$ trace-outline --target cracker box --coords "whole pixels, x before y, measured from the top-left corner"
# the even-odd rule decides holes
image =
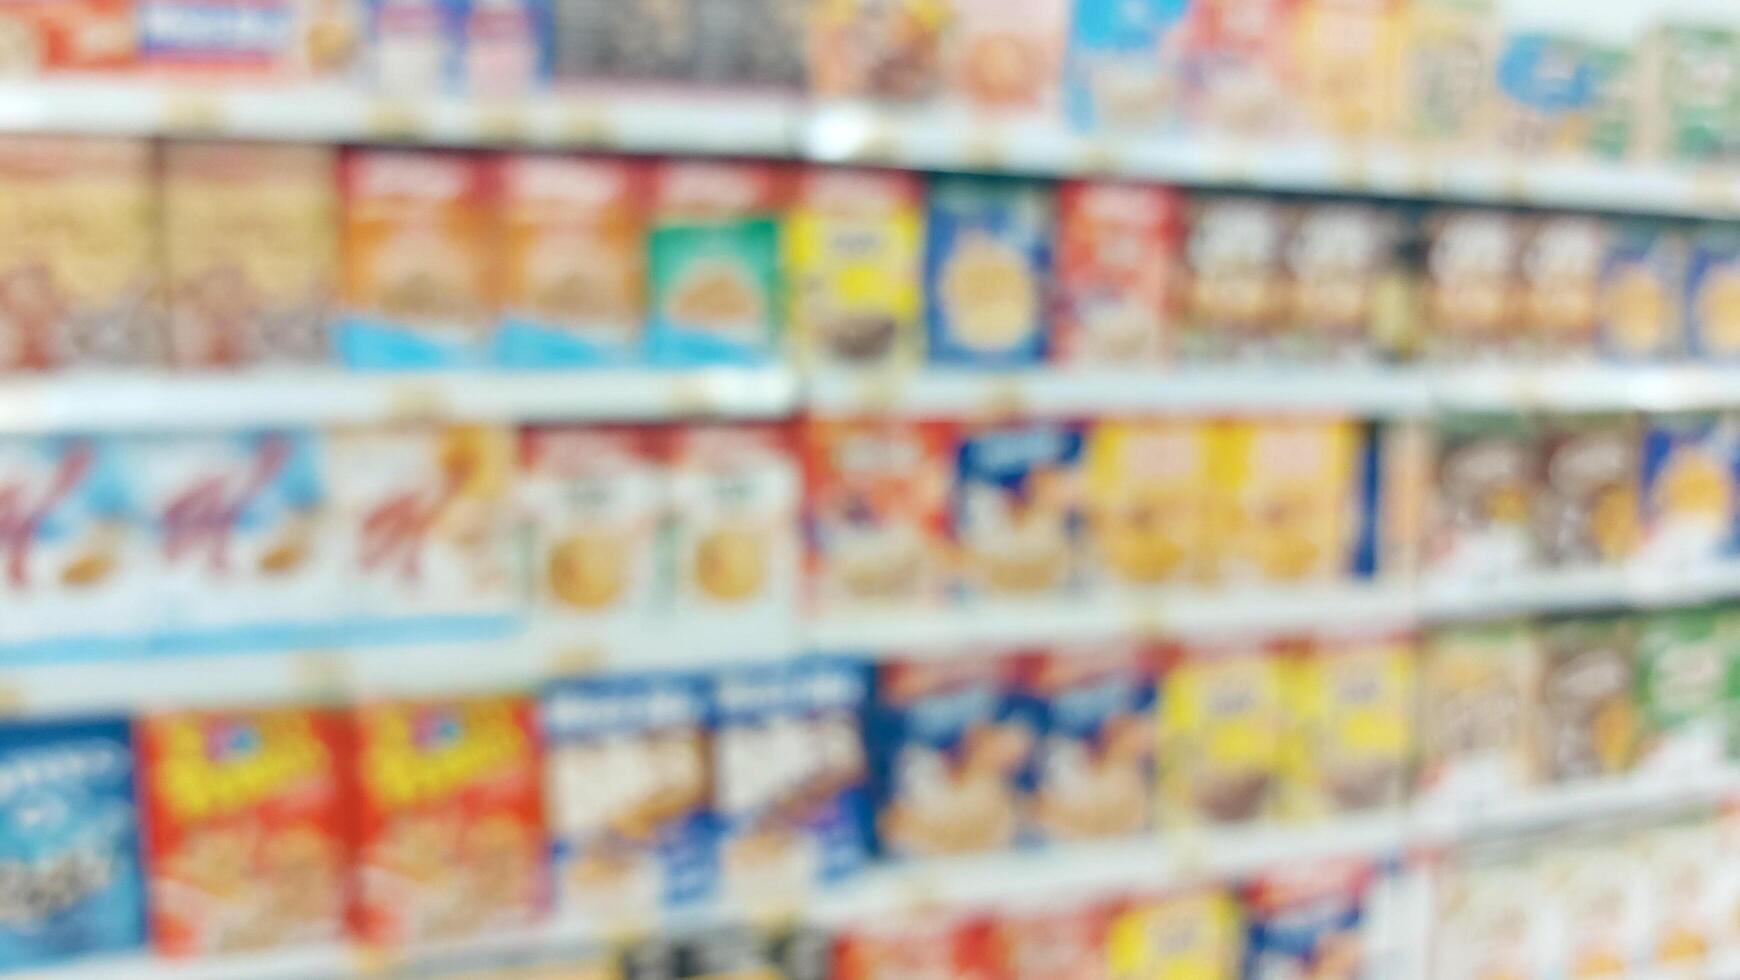
[[[1023,689],[1038,705],[1042,735],[1038,746],[1030,813],[1031,833],[1038,840],[1059,842],[1134,836],[1153,827],[1154,719],[1160,665],[1158,651],[1137,642],[1116,642],[1056,650],[1025,662]]]
[[[1168,360],[1174,352],[1182,317],[1182,227],[1184,206],[1180,195],[1168,188],[1096,182],[1071,182],[1061,187],[1058,202],[1056,313],[1051,354],[1054,360],[1070,364],[1109,364],[1154,363]]]
[[[1087,526],[1096,575],[1118,586],[1139,590],[1166,584],[1199,582],[1211,577],[1213,561],[1210,519],[1214,499],[1212,423],[1193,421],[1101,422],[1090,430],[1085,448],[1084,491]]]
[[[716,861],[709,821],[711,774],[709,686],[705,677],[683,674],[598,676],[560,681],[545,690],[541,718],[547,749],[546,773],[557,900],[563,910],[602,921],[619,914],[632,916],[709,897],[716,885]]]
[[[1181,111],[1181,97],[1186,77],[1175,40],[1188,7],[1185,0],[1076,0],[1063,75],[1063,96],[1066,115],[1079,128],[1089,130],[1151,131],[1176,121]]]
[[[997,964],[990,920],[943,912],[922,917],[910,916],[899,920],[863,923],[836,939],[831,980],[906,980],[935,977],[950,980],[1000,980],[1004,975]]]
[[[1635,632],[1630,621],[1616,616],[1551,621],[1536,628],[1542,661],[1539,698],[1540,748],[1536,751],[1546,780],[1569,781],[1619,775],[1630,770],[1637,746],[1638,721],[1635,703]]]
[[[174,71],[292,76],[333,75],[347,68],[359,42],[358,9],[334,0],[136,0],[138,58],[147,68]]]
[[[1106,946],[1113,920],[1121,910],[1118,904],[1101,902],[1076,906],[1057,907],[1054,899],[1043,907],[1002,912],[993,924],[993,943],[1003,980],[1052,980],[1063,977],[1073,980],[1109,980]]]
[[[1491,209],[1450,209],[1428,213],[1424,223],[1426,255],[1425,309],[1425,344],[1428,355],[1441,360],[1491,360],[1514,356],[1527,350],[1529,334],[1521,328],[1523,291],[1521,264],[1526,228],[1524,221],[1512,213]]]
[[[1531,222],[1521,256],[1523,329],[1528,333],[1531,351],[1547,358],[1588,357],[1595,353],[1598,335],[1602,266],[1609,247],[1609,229],[1606,221],[1592,216],[1559,214],[1541,217]]]
[[[1108,980],[1224,980],[1238,975],[1242,938],[1242,913],[1235,897],[1223,889],[1208,889],[1132,902],[1131,907],[1119,914],[1110,927],[1107,944]]]
[[[1419,764],[1415,799],[1430,807],[1455,808],[1488,804],[1512,797],[1535,783],[1537,769],[1533,733],[1539,720],[1534,701],[1541,672],[1539,647],[1526,627],[1516,622],[1442,629],[1429,636],[1423,650],[1419,678]]]
[[[1465,415],[1445,417],[1438,424],[1423,560],[1424,574],[1437,581],[1459,585],[1489,581],[1493,576],[1512,575],[1537,565],[1532,517],[1538,494],[1538,436],[1527,423],[1510,417]]]
[[[676,603],[686,611],[769,617],[787,623],[798,600],[801,533],[802,480],[791,431],[775,426],[719,426],[686,428],[672,435],[670,483],[674,513],[672,536]]]
[[[146,815],[145,845],[150,889],[150,928],[153,948],[168,957],[203,956],[336,941],[342,936],[347,873],[340,766],[346,761],[344,718],[335,712],[274,709],[257,711],[189,712],[150,716],[137,722],[141,798]]]
[[[1683,304],[1684,340],[1688,351],[1694,358],[1726,362],[1740,356],[1740,230],[1724,225],[1699,228],[1692,235],[1688,254]]]
[[[1652,415],[1642,441],[1641,492],[1643,507],[1643,540],[1637,556],[1643,564],[1657,568],[1677,569],[1699,567],[1723,554],[1732,538],[1735,509],[1734,467],[1736,434],[1731,421],[1714,416],[1690,415]]]
[[[0,968],[8,971],[51,966],[79,956],[133,952],[145,944],[145,898],[138,844],[139,811],[135,800],[132,732],[124,718],[0,724],[0,865],[8,877],[4,899],[0,901]]]
[[[494,338],[493,361],[507,367],[550,368],[630,363],[642,357],[645,302],[644,184],[640,167],[627,161],[522,153],[500,159],[502,322]]]
[[[1543,564],[1553,567],[1615,566],[1631,558],[1640,539],[1639,471],[1641,430],[1631,419],[1588,416],[1557,418],[1545,424],[1540,445],[1534,514],[1535,546]]]
[[[666,161],[656,165],[652,175],[654,216],[649,239],[650,306],[648,344],[652,358],[665,364],[758,363],[778,357],[783,340],[785,291],[780,264],[780,214],[787,196],[790,173],[778,164],[705,161]]]
[[[350,430],[332,435],[328,454],[332,504],[338,520],[344,584],[352,616],[375,622],[504,616],[516,606],[517,590],[513,575],[512,543],[505,512],[515,460],[512,435],[486,426]]]
[[[1299,0],[1294,25],[1295,62],[1299,75],[1299,92],[1307,116],[1315,130],[1341,139],[1361,139],[1390,128],[1400,50],[1404,4],[1398,0]]]
[[[1597,294],[1596,342],[1604,357],[1618,361],[1652,360],[1675,356],[1684,349],[1682,304],[1685,298],[1687,243],[1678,226],[1642,218],[1611,221]]]
[[[356,759],[351,923],[353,934],[369,944],[392,946],[482,933],[526,924],[546,908],[549,889],[536,716],[531,703],[514,698],[473,698],[455,701],[370,703],[355,708]]]
[[[1049,191],[1035,184],[1007,179],[975,177],[937,177],[931,183],[926,232],[925,283],[928,352],[931,362],[961,366],[1004,367],[1036,364],[1046,357],[1052,270],[1052,202]]]
[[[1296,16],[1301,0],[1244,0],[1240,2],[1199,2],[1186,4],[1188,10],[1179,41],[1188,81],[1184,95],[1186,111],[1193,124],[1207,129],[1247,134],[1271,133],[1296,128],[1299,121],[1299,73],[1295,55]]]
[[[148,549],[127,467],[130,456],[123,441],[109,437],[53,436],[0,438],[0,603],[8,612],[0,618],[0,643],[8,646],[77,639],[88,646],[95,635],[126,643],[141,641],[151,611],[148,597],[152,575]]]
[[[1071,0],[953,0],[952,95],[976,107],[1032,111],[1048,105],[1054,97],[1059,83],[1063,39],[1068,30]]]
[[[1413,755],[1415,707],[1415,647],[1410,637],[1375,635],[1320,635],[1292,654],[1285,665],[1287,714],[1291,733],[1283,745],[1279,808],[1286,817],[1305,821],[1320,820],[1339,814],[1401,805],[1406,795],[1408,768]]]
[[[1425,145],[1468,146],[1484,136],[1497,43],[1494,0],[1418,0],[1403,7],[1403,38],[1399,76],[1400,105],[1396,119],[1403,135]]]
[[[724,894],[738,902],[781,900],[851,876],[868,862],[871,809],[863,732],[871,679],[867,665],[847,660],[811,659],[735,669],[716,676],[713,693],[715,705],[713,810],[720,826],[719,865]]]
[[[178,366],[200,369],[275,364],[321,364],[333,359],[329,330],[339,283],[338,201],[334,155],[327,147],[173,142],[163,146],[163,236],[169,280],[171,354]]]
[[[978,656],[936,661],[893,662],[881,668],[870,739],[878,810],[878,844],[884,857],[920,858],[1006,849],[1020,841],[1022,814],[1029,803],[1040,720],[1030,700],[1020,697],[1021,663],[1015,659]]]
[[[1285,250],[1295,214],[1292,208],[1271,199],[1245,196],[1198,196],[1193,199],[1186,253],[1189,281],[1188,328],[1181,340],[1181,355],[1190,360],[1258,360],[1279,354],[1295,343],[1292,324],[1287,320],[1289,292],[1286,281]]]
[[[978,427],[966,431],[959,443],[951,509],[952,534],[962,562],[961,588],[968,597],[1048,594],[1072,591],[1080,582],[1082,549],[1080,485],[1083,432],[1071,424],[1035,423],[1019,425]]]
[[[1302,864],[1271,871],[1242,888],[1246,918],[1244,977],[1300,976],[1330,980],[1355,980],[1367,976],[1365,958],[1365,903],[1378,871],[1371,865],[1361,860],[1339,859]]]
[[[1657,27],[1645,47],[1650,64],[1647,90],[1650,94],[1643,118],[1650,121],[1654,130],[1649,142],[1654,153],[1675,160],[1702,162],[1715,160],[1734,150],[1735,113],[1740,101],[1740,72],[1735,68],[1740,36],[1728,26],[1680,21]]]
[[[1215,529],[1219,535],[1217,571],[1222,579],[1237,584],[1325,582],[1351,574],[1356,536],[1356,482],[1360,432],[1356,424],[1343,421],[1275,420],[1226,423],[1216,435],[1214,479],[1223,513],[1215,514]]]
[[[855,367],[915,363],[920,354],[922,206],[923,184],[918,176],[896,172],[812,168],[799,177],[796,206],[786,219],[784,249],[791,276],[791,321],[801,356],[810,364]]]
[[[521,518],[516,529],[534,618],[542,623],[567,623],[645,619],[654,612],[661,593],[660,531],[667,511],[669,489],[654,432],[631,428],[527,428],[519,433],[519,476],[515,495]]]
[[[1387,336],[1382,290],[1400,276],[1415,274],[1406,265],[1409,231],[1404,213],[1397,209],[1339,202],[1313,204],[1300,210],[1284,255],[1288,295],[1286,316],[1298,333],[1297,348],[1307,358],[1342,361],[1368,360],[1394,354],[1401,338]]]
[[[696,62],[702,27],[700,0],[576,0],[554,4],[554,71],[559,80],[679,81],[697,77]]]
[[[809,419],[804,428],[809,551],[813,597],[821,607],[884,602],[927,604],[941,601],[948,578],[948,498],[954,462],[952,425],[936,422]]]
[[[1637,708],[1640,730],[1637,769],[1647,772],[1690,773],[1709,771],[1723,761],[1740,699],[1740,625],[1732,614],[1710,608],[1656,612],[1642,616],[1637,624]]]
[[[64,70],[88,71],[127,68],[133,63],[137,51],[133,4],[127,0],[82,0],[73,4],[59,0],[9,0],[0,6],[0,30],[8,38],[7,68],[22,75],[48,74]]]
[[[41,137],[8,139],[0,149],[0,371],[77,367],[134,368],[161,364],[164,354],[158,275],[158,246],[152,148],[147,142],[114,139]]]
[[[349,366],[368,369],[422,369],[474,365],[483,361],[496,313],[498,234],[495,215],[496,173],[487,157],[457,152],[354,149],[345,151],[340,170],[344,212],[344,311],[337,337],[340,354]]]
[[[1161,819],[1172,826],[1243,823],[1269,816],[1273,805],[1285,739],[1285,670],[1277,644],[1251,641],[1185,649],[1167,673],[1159,711],[1158,771]]]

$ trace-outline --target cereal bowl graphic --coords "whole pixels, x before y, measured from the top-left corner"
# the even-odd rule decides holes
[[[988,235],[977,233],[965,235],[942,271],[939,287],[940,301],[954,327],[958,342],[971,350],[986,352],[1005,350],[1022,342],[1034,327],[1039,311],[1038,287],[1020,251]]]
[[[687,266],[665,300],[664,313],[667,320],[690,328],[725,333],[741,332],[763,322],[767,314],[764,301],[745,269],[738,263],[723,259],[702,259]]]
[[[762,592],[770,575],[767,539],[770,533],[759,524],[733,523],[713,528],[701,537],[694,548],[692,578],[708,598],[727,603],[737,603],[749,600]]]
[[[545,571],[551,592],[558,601],[571,608],[590,611],[605,609],[615,605],[626,591],[629,542],[621,535],[603,531],[592,531],[570,535],[556,543],[547,554]]]
[[[884,837],[897,849],[915,855],[936,855],[978,852],[1006,847],[1013,842],[1018,828],[1019,804],[1014,778],[1033,741],[1025,726],[1007,723],[978,727],[963,736],[953,758],[936,750],[909,748],[902,753],[896,767],[898,785],[895,802],[884,809],[879,821]]]
[[[1711,273],[1694,299],[1695,308],[1702,326],[1702,342],[1711,353],[1725,355],[1740,353],[1740,268],[1722,268]]]

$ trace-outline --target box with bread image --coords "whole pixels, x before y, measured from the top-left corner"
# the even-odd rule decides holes
[[[1276,640],[1231,638],[1168,650],[1158,711],[1157,761],[1160,823],[1176,827],[1243,823],[1271,818],[1276,805],[1287,730],[1283,644]]]
[[[1030,656],[1022,661],[1022,693],[1034,702],[1039,725],[1033,784],[1026,812],[1029,837],[1037,841],[1058,842],[1133,837],[1154,827],[1154,726],[1161,651],[1143,642],[1121,640],[1095,643],[1085,641]]]
[[[957,588],[966,599],[1006,596],[1034,596],[1072,592],[1082,585],[1084,540],[1081,501],[1082,426],[1071,423],[1039,422],[964,426],[958,443],[955,481],[950,508],[953,543],[959,565]]]
[[[668,432],[671,506],[671,556],[675,606],[681,611],[786,621],[798,602],[802,545],[801,538],[802,477],[795,452],[795,432],[782,424],[724,426],[697,425]]]
[[[920,332],[924,179],[902,172],[815,167],[799,174],[793,208],[785,220],[784,251],[790,274],[790,320],[799,355],[803,363],[857,368],[911,366],[920,359],[922,347]]]
[[[1043,363],[1048,347],[1049,308],[1051,301],[1053,200],[1049,189],[1040,184],[1007,178],[944,176],[931,181],[926,224],[926,249],[924,271],[928,360],[934,363],[974,367],[1013,367]]]

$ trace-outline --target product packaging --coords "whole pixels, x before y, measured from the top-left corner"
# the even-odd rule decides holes
[[[921,277],[923,229],[923,184],[916,175],[893,172],[813,168],[799,177],[796,205],[786,220],[784,250],[791,277],[791,322],[802,359],[808,364],[857,368],[913,365],[921,353]]]
[[[1708,415],[1652,415],[1643,439],[1641,470],[1641,495],[1643,506],[1642,543],[1637,556],[1643,565],[1659,570],[1681,570],[1701,567],[1725,554],[1731,540],[1735,511],[1735,484],[1736,433],[1730,420]]]
[[[1286,735],[1285,669],[1276,643],[1228,641],[1217,645],[1186,649],[1164,676],[1165,691],[1159,707],[1158,765],[1161,819],[1172,827],[1240,823],[1266,818],[1272,813]]]
[[[1152,829],[1154,804],[1154,722],[1160,666],[1158,652],[1139,642],[1116,642],[1057,649],[1024,663],[1023,691],[1039,707],[1041,738],[1037,750],[1030,816],[1031,835],[1040,841],[1061,842],[1134,836]]]
[[[671,438],[670,486],[673,511],[671,542],[676,604],[683,613],[725,614],[736,617],[764,617],[771,623],[788,623],[799,600],[799,572],[802,561],[801,531],[802,480],[792,432],[777,426],[698,426],[677,431]]]
[[[1445,417],[1438,422],[1423,560],[1425,575],[1434,580],[1459,587],[1491,581],[1494,576],[1514,575],[1537,565],[1536,536],[1531,519],[1538,506],[1539,438],[1526,421],[1499,416],[1467,415]]]
[[[1641,434],[1635,421],[1624,417],[1582,416],[1553,419],[1542,428],[1533,517],[1535,548],[1543,564],[1550,567],[1581,568],[1621,565],[1634,554],[1640,539],[1640,466]]]
[[[953,537],[962,563],[960,588],[968,598],[1072,592],[1080,583],[1082,551],[1081,472],[1083,435],[1079,427],[1067,424],[1034,423],[968,429],[959,443],[951,512]]]
[[[1003,178],[941,177],[931,182],[926,231],[925,284],[928,356],[933,363],[977,367],[1012,367],[1041,363],[1047,354],[1052,272],[1052,202],[1049,191],[1036,184]]]
[[[1537,752],[1544,780],[1569,781],[1618,776],[1630,770],[1636,752],[1638,733],[1636,697],[1635,631],[1630,621],[1616,616],[1551,621],[1536,628],[1541,655],[1539,719],[1540,746]]]
[[[1237,585],[1321,583],[1348,577],[1352,571],[1358,530],[1355,510],[1360,430],[1353,422],[1334,420],[1290,419],[1228,422],[1218,430],[1213,475],[1220,512],[1213,517],[1217,543],[1218,578]]]
[[[1499,623],[1441,629],[1426,638],[1419,675],[1419,764],[1415,797],[1426,808],[1450,810],[1493,804],[1526,792],[1535,782],[1538,769],[1534,750],[1537,721],[1536,695],[1541,675],[1541,654],[1530,631],[1520,623]]]
[[[1278,807],[1284,816],[1301,821],[1319,821],[1341,814],[1401,805],[1406,796],[1408,771],[1414,750],[1415,680],[1415,646],[1405,635],[1325,635],[1316,637],[1292,654],[1286,664],[1286,697],[1289,734],[1284,743]]]
[[[1088,436],[1083,469],[1086,518],[1095,576],[1123,589],[1141,590],[1160,585],[1201,583],[1214,574],[1212,515],[1216,490],[1212,470],[1216,427],[1211,422],[1182,421],[1096,422]]]
[[[1163,363],[1173,357],[1183,314],[1182,197],[1169,188],[1096,182],[1065,183],[1058,197],[1056,313],[1050,356],[1065,365],[1128,365]]]

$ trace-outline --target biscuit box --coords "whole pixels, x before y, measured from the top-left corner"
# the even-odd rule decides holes
[[[1740,706],[1740,623],[1732,613],[1714,607],[1647,613],[1638,620],[1636,645],[1637,699],[1640,731],[1637,768],[1645,772],[1691,773],[1709,771],[1726,757],[1730,735],[1734,730],[1736,706]]]
[[[1107,941],[1108,980],[1222,980],[1237,976],[1242,945],[1242,914],[1235,895],[1218,888],[1136,900],[1112,921]]]
[[[1643,436],[1641,468],[1642,542],[1637,556],[1643,565],[1668,570],[1700,567],[1721,557],[1731,546],[1735,516],[1735,485],[1736,433],[1733,421],[1715,415],[1652,415]]]
[[[1555,419],[1546,423],[1542,433],[1536,501],[1532,518],[1537,553],[1545,565],[1552,567],[1614,566],[1625,562],[1635,551],[1640,539],[1640,496],[1639,481],[1641,434],[1635,421],[1624,417],[1578,416]]]
[[[1651,360],[1676,356],[1684,350],[1682,302],[1685,298],[1687,240],[1677,225],[1645,219],[1612,220],[1597,293],[1596,344],[1606,358],[1617,361]]]
[[[1035,702],[1040,727],[1027,831],[1035,840],[1063,842],[1098,838],[1131,837],[1152,828],[1154,803],[1154,722],[1160,662],[1160,652],[1137,642],[1116,642],[1058,650],[1028,659],[1023,665],[1022,691]]]
[[[136,722],[149,892],[150,929],[154,950],[167,957],[198,956],[333,942],[343,936],[347,867],[340,766],[346,762],[346,729],[341,714],[317,710],[273,709],[253,711],[187,712],[149,716]]]
[[[948,553],[948,506],[953,458],[953,427],[947,423],[882,420],[811,419],[804,423],[804,461],[807,471],[805,499],[813,600],[822,608],[859,603],[933,603],[941,600],[951,564]]]
[[[1072,0],[952,0],[951,96],[981,108],[1033,111],[1048,107],[1058,88],[1063,50],[1062,40],[1068,31]]]
[[[1360,429],[1354,422],[1338,420],[1286,419],[1280,420],[1227,422],[1217,430],[1212,473],[1220,512],[1213,515],[1213,526],[1218,535],[1216,568],[1220,578],[1234,584],[1314,583],[1352,576],[1360,528],[1358,524]]]
[[[1083,470],[1087,529],[1097,576],[1135,591],[1163,584],[1200,582],[1213,576],[1211,513],[1214,505],[1212,422],[1166,420],[1133,422],[1103,421],[1094,424],[1087,437]]]
[[[1402,41],[1404,3],[1399,0],[1298,0],[1293,26],[1299,96],[1314,130],[1343,140],[1358,140],[1391,130]]]
[[[23,77],[66,71],[101,71],[131,67],[137,52],[132,0],[8,0],[0,5],[0,32],[7,38],[7,69]]]
[[[9,971],[50,966],[76,957],[139,950],[145,943],[145,897],[137,839],[139,819],[135,798],[132,733],[125,719],[94,718],[45,722],[8,722],[0,725],[0,869],[4,869],[6,890],[0,901],[0,968]]]
[[[823,99],[868,98],[900,102],[920,101],[937,93],[942,85],[944,51],[952,40],[952,6],[948,0],[817,0],[812,11],[808,66],[811,92]]]
[[[830,980],[912,980],[916,978],[946,978],[950,980],[1001,980],[1005,976],[996,959],[991,920],[944,912],[921,917],[911,916],[891,921],[873,921],[856,926],[836,939]]]
[[[1430,635],[1423,646],[1418,685],[1420,700],[1418,766],[1415,799],[1427,807],[1455,808],[1484,805],[1513,797],[1536,783],[1535,733],[1539,720],[1535,699],[1541,673],[1540,651],[1531,632],[1521,623],[1500,623],[1442,629]]]
[[[1166,672],[1158,713],[1158,778],[1160,817],[1164,824],[1175,827],[1252,822],[1270,815],[1274,804],[1286,734],[1285,671],[1278,642],[1227,642],[1182,650]]]
[[[1408,771],[1414,748],[1413,727],[1417,704],[1415,685],[1415,650],[1412,638],[1402,635],[1319,635],[1291,654],[1285,665],[1287,714],[1290,733],[1282,748],[1278,808],[1285,816],[1309,822],[1340,814],[1401,805],[1406,796]]]
[[[879,849],[886,858],[918,858],[1006,849],[1020,840],[1022,816],[1029,804],[1036,745],[1041,733],[1035,706],[1020,693],[1021,662],[1017,659],[974,656],[935,661],[894,662],[881,667],[870,731]]]
[[[790,318],[801,359],[810,364],[856,367],[912,364],[920,359],[923,184],[920,177],[907,173],[817,167],[806,170],[799,177],[795,206],[786,218],[784,252],[791,273]]]
[[[1152,130],[1176,122],[1180,111],[1180,95],[1184,82],[1183,67],[1172,39],[1181,26],[1189,0],[1076,0],[1063,74],[1064,111],[1075,126],[1085,130]]]
[[[0,603],[8,612],[0,618],[0,644],[12,646],[77,640],[90,654],[96,637],[129,645],[142,640],[151,608],[149,554],[127,466],[130,455],[124,442],[113,437],[51,436],[0,438]]]
[[[1399,92],[1402,103],[1396,120],[1404,135],[1420,145],[1462,147],[1476,142],[1485,135],[1485,120],[1491,104],[1491,83],[1498,39],[1495,28],[1495,0],[1416,0],[1404,6]]]
[[[632,916],[713,896],[718,868],[709,809],[713,785],[711,691],[708,679],[696,674],[659,674],[578,677],[551,684],[544,693],[541,710],[546,752],[546,781],[557,903],[562,910],[606,922],[614,915]]]
[[[355,874],[350,919],[353,934],[367,944],[389,946],[478,934],[527,924],[547,908],[549,887],[542,802],[539,736],[534,707],[515,698],[472,698],[453,701],[368,703],[353,709],[356,746],[352,857]]]
[[[324,364],[334,358],[329,331],[339,285],[339,210],[334,153],[316,146],[169,142],[162,147],[163,235],[169,281],[171,354],[177,366],[199,369],[249,366],[257,364]]]
[[[516,154],[499,159],[502,263],[501,297],[502,317],[491,358],[494,363],[515,368],[550,368],[631,363],[643,357],[646,265],[643,171],[634,162],[544,154]]]
[[[928,356],[933,363],[978,367],[1011,367],[1038,364],[1046,357],[1052,272],[1051,238],[1053,205],[1050,192],[1039,184],[1003,178],[944,176],[931,180],[926,229],[925,288]]]
[[[654,213],[648,242],[650,287],[648,342],[651,358],[664,364],[761,363],[778,357],[783,342],[785,292],[780,259],[781,214],[789,194],[790,171],[779,164],[672,160],[656,164],[652,175]]]
[[[1398,277],[1416,272],[1404,267],[1409,239],[1405,215],[1395,208],[1339,203],[1317,203],[1301,208],[1286,246],[1284,257],[1288,294],[1286,315],[1297,333],[1296,344],[1302,355],[1315,359],[1346,361],[1372,360],[1396,353],[1401,338],[1386,336],[1389,325],[1383,321],[1383,288]]]
[[[230,73],[253,76],[334,75],[347,68],[359,42],[358,10],[336,0],[135,0],[138,58],[146,68],[207,74]]]
[[[1585,37],[1551,31],[1521,30],[1508,34],[1501,43],[1497,59],[1494,122],[1495,139],[1503,150],[1518,154],[1539,154],[1580,150],[1596,106],[1598,74],[1593,45]]]
[[[164,357],[157,260],[159,256],[151,145],[143,141],[89,138],[21,137],[0,144],[0,371],[54,369],[72,367],[134,368],[159,365]]]
[[[1602,266],[1609,249],[1609,226],[1604,220],[1591,216],[1552,214],[1530,221],[1520,263],[1522,275],[1522,319],[1532,353],[1545,358],[1589,357],[1595,354],[1598,336]]]
[[[673,516],[671,535],[677,606],[682,610],[768,618],[768,622],[789,622],[798,601],[802,545],[801,541],[802,475],[795,454],[795,435],[785,427],[771,426],[695,426],[671,434],[670,481]]]
[[[1033,423],[968,429],[959,441],[951,512],[952,533],[962,564],[960,587],[967,597],[1047,594],[1071,591],[1079,585],[1082,560],[1081,463],[1084,438],[1081,428],[1072,424]]]
[[[1059,907],[1055,898],[1034,909],[1002,910],[993,924],[992,941],[1003,980],[1053,980],[1064,976],[1073,980],[1109,980],[1106,950],[1107,940],[1113,920],[1121,910],[1121,903],[1098,903]]]
[[[872,815],[863,729],[872,679],[868,666],[849,660],[809,659],[734,669],[714,676],[713,809],[720,829],[719,870],[725,894],[739,902],[786,898],[852,875],[868,861]]]
[[[1294,209],[1268,197],[1195,195],[1192,199],[1186,255],[1189,281],[1188,328],[1180,339],[1182,356],[1188,360],[1262,360],[1296,345],[1294,325],[1287,320],[1290,291],[1286,282],[1285,251],[1295,216]]]
[[[1570,781],[1620,775],[1630,770],[1637,749],[1638,729],[1635,656],[1636,633],[1630,620],[1618,616],[1550,621],[1536,628],[1542,659],[1538,706],[1541,744],[1537,752],[1544,780]]]
[[[1492,209],[1450,209],[1430,211],[1424,219],[1426,259],[1425,305],[1426,311],[1425,342],[1428,355],[1436,359],[1458,361],[1499,359],[1519,355],[1528,349],[1529,334],[1521,328],[1523,291],[1521,263],[1527,225],[1514,213]]]
[[[1096,182],[1069,182],[1060,189],[1058,199],[1056,307],[1051,357],[1068,364],[1105,364],[1156,363],[1172,358],[1176,345],[1184,298],[1182,245],[1183,199],[1170,188]]]
[[[1466,415],[1439,419],[1422,559],[1426,576],[1434,581],[1462,586],[1524,571],[1537,565],[1536,534],[1530,518],[1538,506],[1539,444],[1538,434],[1523,420],[1502,416]]]
[[[1271,871],[1241,888],[1246,924],[1243,977],[1307,976],[1319,980],[1357,980],[1368,975],[1365,960],[1366,900],[1376,878],[1376,869],[1365,861],[1342,859],[1301,864]]]
[[[492,161],[483,156],[457,152],[349,149],[340,162],[344,253],[343,295],[345,310],[336,335],[343,362],[354,368],[401,370],[473,366],[483,361],[496,318],[499,245],[496,215],[497,177]]]
[[[1687,264],[1683,306],[1685,344],[1690,354],[1697,359],[1727,361],[1740,357],[1740,230],[1728,225],[1698,227],[1691,236]]]
[[[560,80],[623,81],[675,81],[693,79],[698,74],[697,47],[701,40],[700,0],[568,0],[554,4],[554,72]]]

